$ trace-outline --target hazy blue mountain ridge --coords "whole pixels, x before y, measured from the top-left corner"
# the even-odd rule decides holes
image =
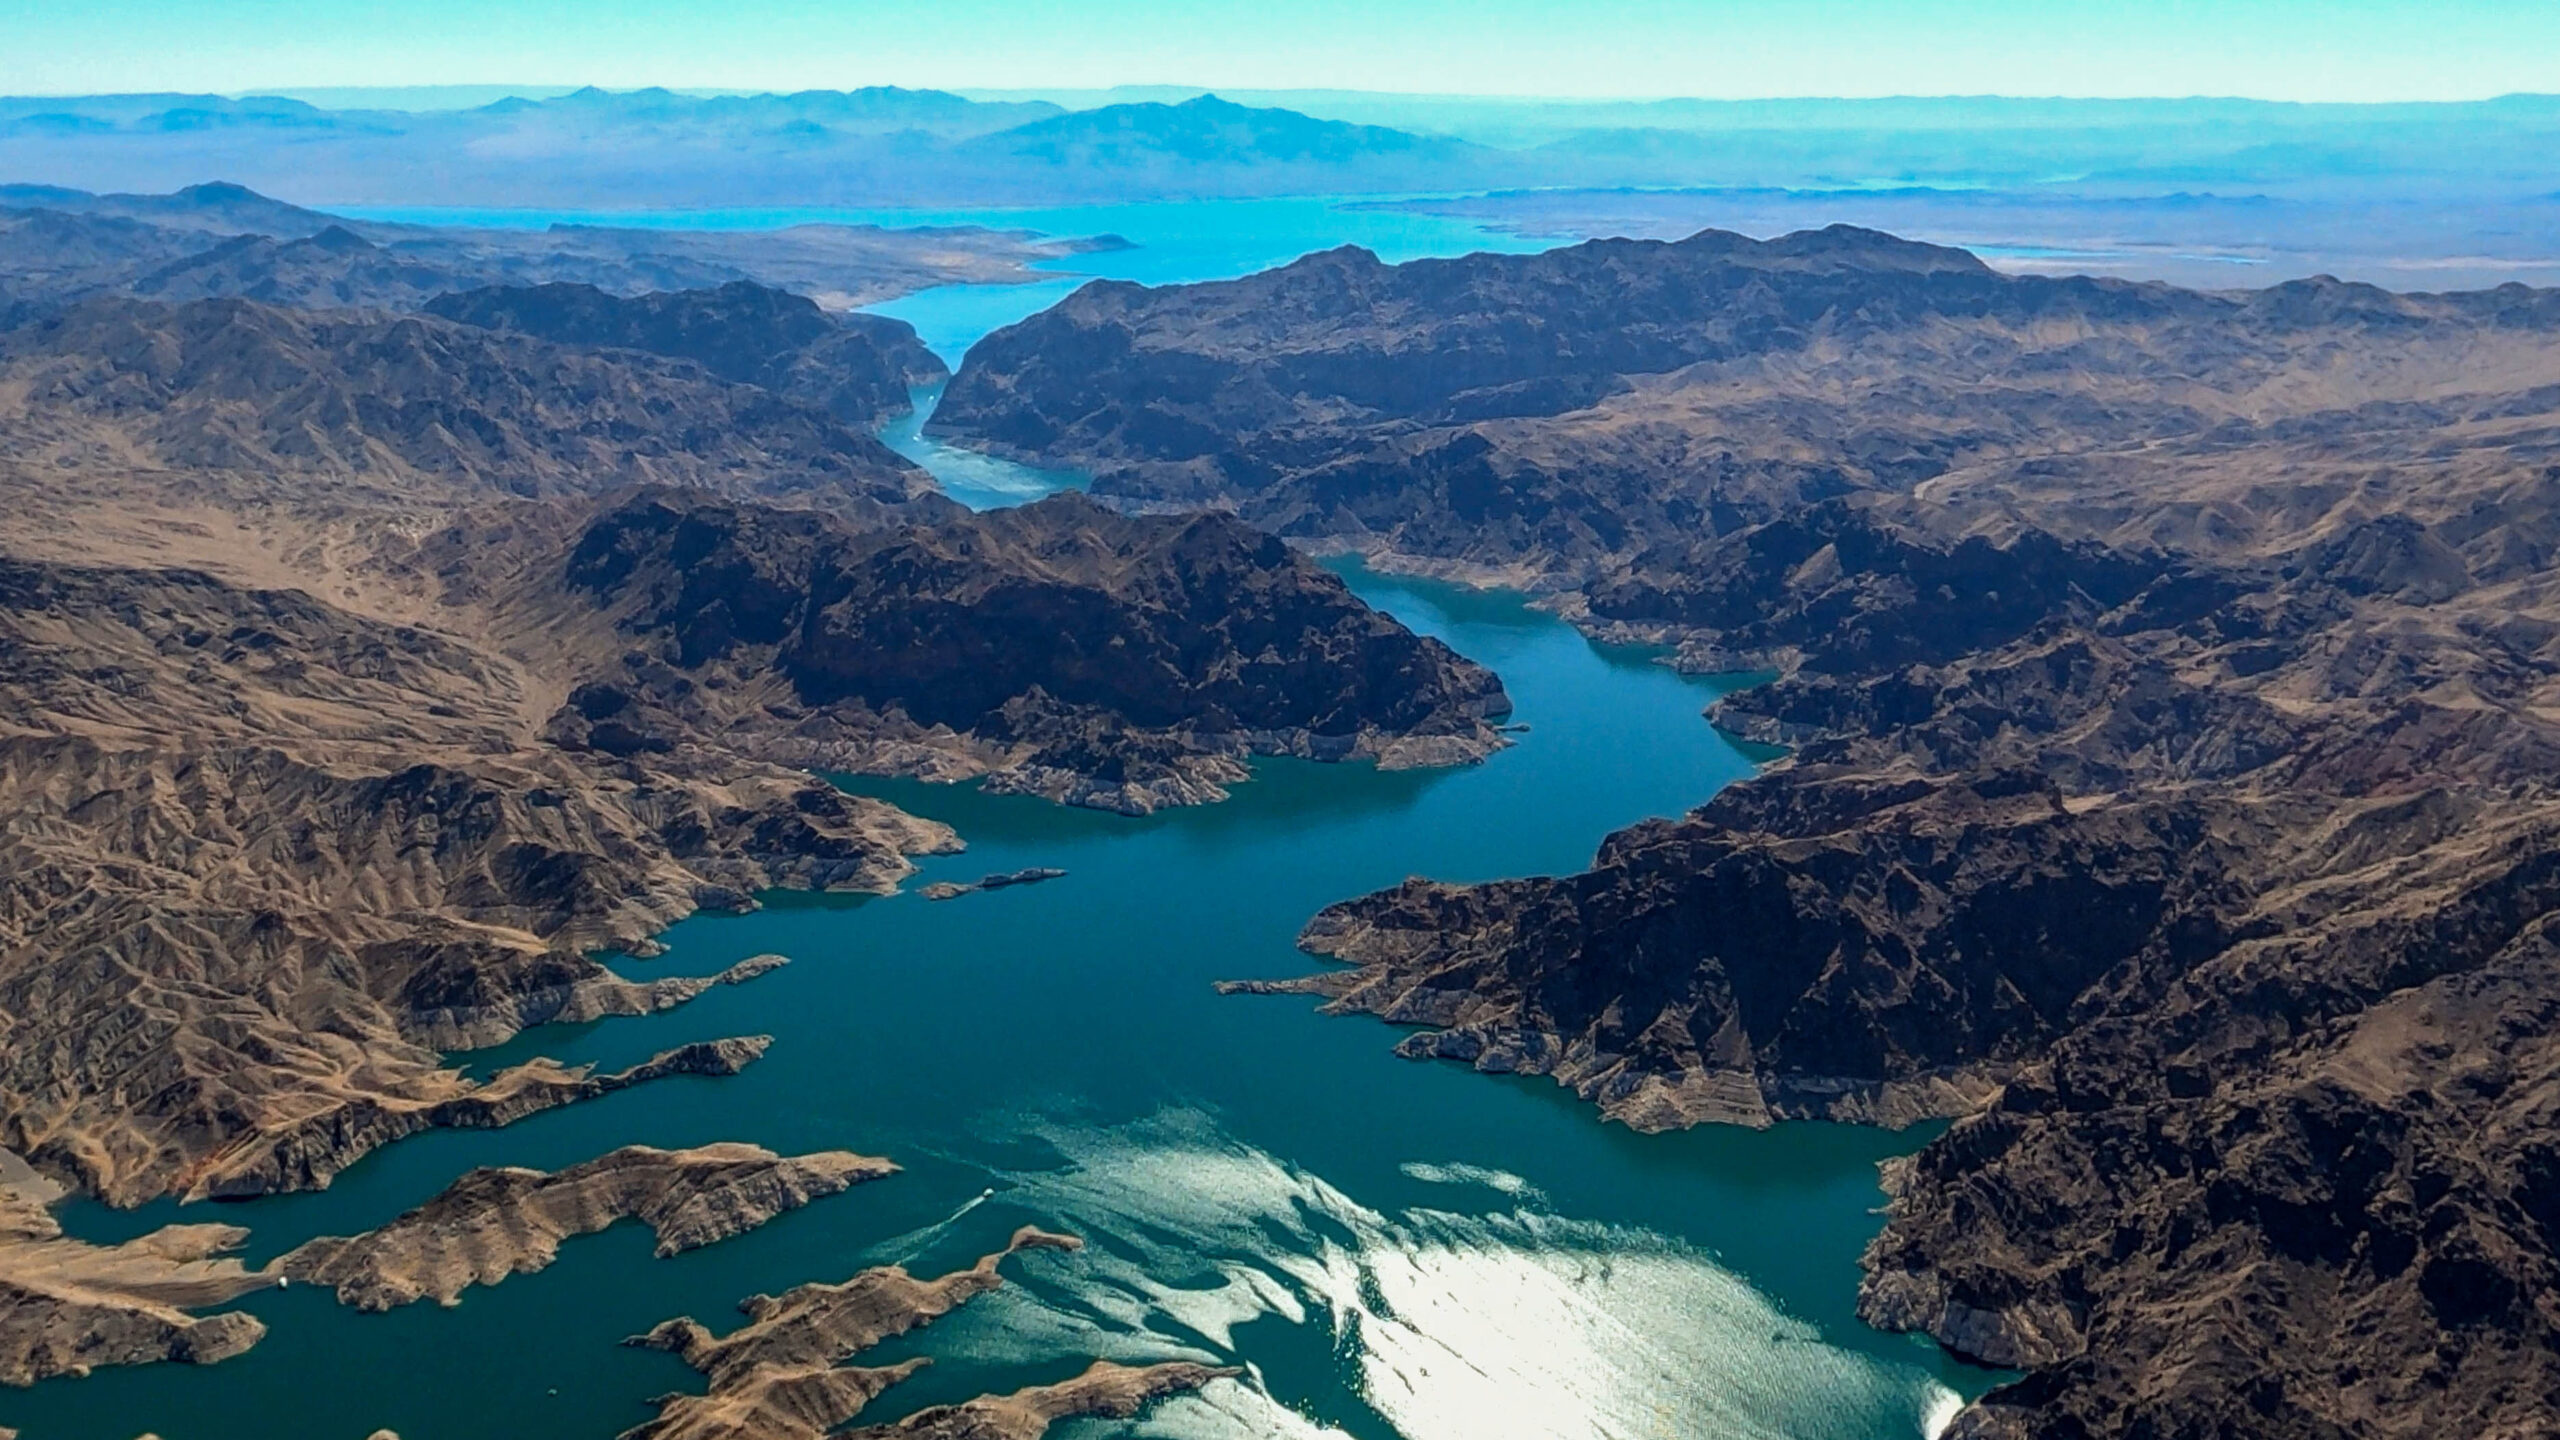
[[[880,88],[740,96],[590,89],[453,110],[329,110],[292,98],[158,95],[0,99],[0,177],[94,189],[169,190],[220,175],[303,203],[506,206],[994,205],[1300,194],[1369,194],[1595,186],[1925,187],[2135,195],[2183,190],[2361,198],[2542,195],[2560,189],[2560,101],[2544,95],[2445,105],[2288,105],[2236,100],[2077,101],[1982,98],[1827,101],[1580,103],[1306,93],[1296,108],[1171,90],[1079,109],[1036,98],[975,99],[942,91]]]

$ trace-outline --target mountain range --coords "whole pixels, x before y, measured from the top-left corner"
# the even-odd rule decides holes
[[[1395,194],[1554,186],[1917,187],[2120,196],[2202,191],[2334,197],[2342,188],[2420,203],[2450,195],[2508,200],[2560,191],[2560,105],[2537,95],[2441,106],[2282,106],[2240,101],[2047,101],[1982,99],[1581,105],[1320,94],[1273,96],[1256,105],[1178,90],[1069,108],[1041,99],[971,99],[942,91],[892,89],[729,96],[587,89],[540,99],[513,97],[464,110],[333,110],[286,98],[158,95],[0,99],[0,174],[27,181],[166,190],[218,175],[313,203],[617,208],[639,206],[956,206],[1257,195]]]

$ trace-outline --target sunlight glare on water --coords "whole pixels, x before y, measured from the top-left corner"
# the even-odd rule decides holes
[[[1954,1413],[1955,1393],[1921,1376],[1830,1345],[1698,1248],[1655,1232],[1554,1214],[1526,1181],[1496,1170],[1415,1162],[1406,1171],[1515,1203],[1483,1214],[1431,1208],[1378,1209],[1227,1134],[1208,1113],[1170,1109],[1141,1124],[1102,1130],[1035,1122],[1024,1132],[1067,1164],[1006,1176],[1007,1200],[1061,1219],[1090,1246],[1074,1265],[1058,1267],[1059,1300],[1045,1305],[1023,1291],[978,1313],[974,1344],[1007,1336],[1027,1354],[1068,1350],[1136,1361],[1182,1355],[1216,1363],[1237,1354],[1236,1330],[1267,1315],[1294,1326],[1320,1322],[1356,1368],[1361,1396],[1407,1440],[1552,1440],[1871,1435],[1863,1426],[1832,1431],[1823,1413],[1854,1392],[1857,1412],[1889,1407],[1925,1417],[1931,1435]],[[1183,1440],[1243,1435],[1344,1435],[1288,1410],[1247,1380],[1162,1407],[1133,1433]]]

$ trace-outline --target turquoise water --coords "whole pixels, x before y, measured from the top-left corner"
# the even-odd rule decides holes
[[[1351,572],[1365,596],[1503,673],[1530,732],[1482,766],[1431,773],[1266,761],[1228,803],[1134,820],[915,782],[858,786],[957,825],[972,850],[926,863],[923,880],[1055,864],[1066,879],[949,901],[782,895],[750,917],[699,917],[673,929],[667,958],[624,966],[633,975],[701,973],[767,949],[795,957],[789,968],[663,1016],[537,1031],[478,1065],[539,1052],[616,1066],[687,1039],[771,1032],[772,1055],[737,1078],[665,1082],[486,1133],[432,1134],[379,1151],[322,1194],[125,1216],[73,1206],[66,1223],[99,1239],[182,1218],[247,1224],[259,1263],[306,1237],[379,1225],[477,1163],[565,1166],[619,1144],[752,1140],[787,1152],[839,1147],[896,1158],[906,1169],[728,1243],[662,1262],[636,1227],[569,1242],[553,1269],[469,1294],[459,1307],[360,1316],[302,1287],[249,1300],[274,1331],[257,1351],[215,1367],[137,1367],[0,1395],[0,1420],[39,1440],[357,1438],[386,1425],[410,1440],[546,1440],[614,1434],[648,1416],[647,1397],[696,1383],[673,1358],[616,1343],[680,1312],[727,1328],[737,1299],[894,1260],[928,1271],[961,1265],[1029,1222],[1087,1236],[1088,1252],[1008,1260],[1016,1284],[886,1349],[937,1358],[865,1417],[1073,1374],[1088,1357],[1204,1356],[1250,1366],[1249,1378],[1162,1406],[1137,1425],[1068,1427],[1061,1434],[1177,1437],[1755,1437],[1898,1440],[1927,1435],[1983,1377],[1853,1319],[1857,1251],[1876,1226],[1875,1163],[1913,1138],[1816,1124],[1639,1137],[1547,1083],[1394,1059],[1389,1026],[1320,1016],[1302,997],[1217,997],[1215,979],[1305,973],[1293,933],[1321,905],[1420,873],[1463,881],[1579,868],[1608,829],[1689,806],[1750,768],[1698,715],[1717,687],[1590,642],[1514,599]]]
[[[1085,488],[1092,478],[1082,471],[1034,467],[952,445],[922,433],[944,393],[939,384],[910,390],[911,410],[883,427],[878,438],[892,450],[929,470],[945,494],[972,509],[983,510],[1027,503],[1060,490]]]
[[[540,1053],[616,1067],[688,1039],[771,1032],[772,1055],[737,1078],[659,1083],[492,1133],[431,1134],[376,1153],[325,1192],[219,1208],[66,1209],[74,1233],[106,1242],[180,1219],[248,1224],[256,1263],[310,1237],[377,1226],[477,1164],[569,1165],[620,1144],[748,1139],[787,1151],[844,1147],[896,1158],[906,1170],[694,1255],[659,1262],[634,1226],[570,1242],[553,1268],[435,1307],[362,1317],[302,1288],[245,1301],[274,1331],[255,1352],[217,1367],[145,1366],[0,1396],[0,1420],[39,1440],[355,1438],[386,1425],[411,1440],[607,1437],[648,1417],[647,1397],[698,1383],[670,1357],[616,1343],[680,1312],[726,1328],[738,1299],[895,1260],[927,1272],[966,1264],[1026,1222],[1087,1236],[1087,1252],[1008,1260],[1016,1284],[866,1358],[936,1357],[863,1418],[1069,1376],[1091,1358],[1207,1358],[1249,1367],[1248,1378],[1165,1404],[1135,1426],[1067,1425],[1058,1434],[1443,1440],[1692,1437],[1895,1440],[1929,1435],[1989,1377],[1855,1321],[1856,1254],[1877,1226],[1875,1164],[1916,1139],[1830,1125],[1634,1136],[1548,1083],[1395,1060],[1389,1027],[1319,1016],[1304,998],[1215,996],[1212,981],[1315,969],[1290,941],[1314,910],[1417,873],[1462,881],[1581,868],[1604,833],[1646,815],[1675,814],[1749,771],[1753,760],[1701,721],[1718,687],[1589,641],[1516,599],[1347,570],[1364,596],[1503,674],[1529,732],[1481,767],[1426,773],[1265,761],[1229,803],[1134,820],[915,782],[848,782],[959,828],[970,853],[928,861],[918,883],[1038,865],[1067,868],[1065,880],[953,900],[777,895],[757,915],[688,920],[634,976],[707,972],[768,949],[796,958],[786,970],[657,1018],[548,1029],[465,1059],[477,1072]],[[1353,237],[1396,259],[1495,242],[1455,230],[1352,233],[1377,217],[1310,201],[1014,214],[1015,223],[1056,233],[1122,232],[1140,248],[1060,263],[1152,282],[1216,278]],[[974,507],[1017,503],[1083,479],[994,461],[920,437],[933,393],[885,437]],[[943,289],[894,303],[947,358],[1082,281]]]
[[[1111,278],[1153,285],[1233,278],[1342,244],[1362,244],[1390,263],[1479,251],[1533,251],[1553,243],[1494,231],[1465,218],[1358,208],[1355,203],[1319,197],[1146,203],[1037,208],[937,210],[786,208],[680,211],[594,211],[423,207],[342,209],[335,213],[386,223],[541,230],[555,224],[750,231],[812,222],[910,227],[976,226],[1067,238],[1118,235],[1127,247],[1060,257],[1034,265],[1057,278],[1015,283],[938,286],[868,308],[912,323],[927,346],[955,370],[978,338],[1057,303],[1092,278]],[[1081,473],[1039,469],[953,447],[921,434],[941,391],[931,386],[913,392],[914,411],[887,426],[880,437],[893,449],[936,473],[952,497],[978,510],[1017,503],[1089,481]]]
[[[928,347],[956,371],[970,348],[986,334],[1052,306],[1094,277],[1157,285],[1231,278],[1286,263],[1313,251],[1343,244],[1362,244],[1390,262],[1487,250],[1523,251],[1544,248],[1545,243],[1503,234],[1463,219],[1351,208],[1322,198],[1092,206],[1042,210],[901,213],[912,223],[994,225],[1062,236],[1119,235],[1129,247],[1044,261],[1034,268],[1067,272],[1058,279],[1009,285],[937,286],[869,308],[912,323]],[[1082,488],[1091,477],[1072,470],[1045,470],[951,446],[923,433],[942,392],[939,386],[914,390],[912,412],[887,426],[880,437],[894,450],[935,473],[950,496],[976,509],[1015,504],[1064,488]]]

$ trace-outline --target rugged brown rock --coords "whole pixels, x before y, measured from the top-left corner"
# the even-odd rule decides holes
[[[1964,252],[1838,225],[1762,241],[1712,229],[1678,242],[1603,240],[1534,255],[1479,255],[1390,266],[1348,247],[1233,282],[1153,288],[1100,283],[974,347],[931,420],[935,433],[1097,473],[1096,493],[1146,505],[1228,503],[1253,522],[1305,543],[1362,550],[1383,564],[1555,590],[1679,573],[1688,547],[1842,496],[1966,483],[1989,466],[2048,475],[2058,457],[2105,457],[2168,473],[2281,485],[2278,447],[2418,461],[2431,434],[2465,432],[2470,447],[2552,413],[2547,364],[2560,314],[2560,293],[2515,286],[2463,295],[2408,296],[2322,279],[2244,293],[2200,293],[2157,284],[1998,274]]]
[[[436,1124],[487,1124],[660,1072],[734,1069],[749,1048],[692,1050],[619,1080],[530,1065],[475,1088],[442,1067],[430,1045],[496,1041],[547,1017],[660,1009],[700,987],[625,984],[579,950],[637,944],[708,896],[739,897],[776,883],[889,889],[908,871],[900,851],[951,844],[948,832],[785,771],[744,763],[695,777],[590,765],[537,744],[526,711],[540,704],[525,665],[448,635],[359,617],[291,592],[244,590],[194,572],[109,569],[0,563],[0,674],[13,724],[0,733],[0,851],[10,859],[0,894],[0,1142],[105,1199],[131,1204],[161,1193],[246,1194],[319,1184],[377,1143]]]
[[[1316,916],[1303,941],[1351,968],[1273,985],[1417,1027],[1402,1052],[1552,1077],[1643,1128],[1801,1116],[1954,1125],[1889,1174],[1890,1218],[1868,1255],[1863,1314],[2025,1373],[1957,1420],[1964,1436],[2540,1434],[2560,1417],[2550,1212],[2550,940],[2560,867],[2560,587],[2550,440],[2560,369],[2549,291],[2413,298],[2320,282],[2225,298],[2086,283],[2041,288],[1950,270],[1804,281],[1767,264],[1699,292],[1723,318],[1764,317],[1758,341],[1573,412],[1486,428],[1563,452],[1669,397],[1656,439],[1771,446],[1867,495],[1762,485],[1771,470],[1683,463],[1702,508],[1679,525],[1629,522],[1579,570],[1496,525],[1489,551],[1577,586],[1555,603],[1595,632],[1669,643],[1685,666],[1777,672],[1716,706],[1717,723],[1791,754],[1690,815],[1613,835],[1587,873],[1456,888],[1417,881]],[[1500,313],[1483,295],[1404,277],[1393,304]],[[1930,427],[1958,442],[1896,481],[1872,462]],[[1363,299],[1340,324],[1349,346],[1392,307]],[[1383,489],[1427,523],[1434,493]]]
[[[489,329],[512,331],[571,346],[636,350],[696,362],[722,380],[758,386],[784,398],[819,409],[850,425],[875,426],[910,409],[910,389],[947,380],[948,370],[905,322],[863,312],[831,317],[808,298],[742,281],[710,289],[622,297],[582,283],[486,288],[438,297],[423,306],[427,313]]]
[[[657,1233],[660,1258],[727,1239],[824,1196],[895,1172],[887,1161],[837,1151],[789,1158],[745,1144],[719,1144],[676,1152],[633,1146],[552,1174],[512,1167],[475,1169],[426,1204],[363,1236],[315,1239],[282,1256],[270,1269],[292,1279],[334,1287],[341,1302],[363,1310],[383,1311],[428,1297],[452,1306],[466,1288],[546,1268],[563,1238],[600,1231],[626,1218],[639,1219]]]
[[[709,1379],[708,1393],[667,1395],[656,1420],[626,1433],[622,1440],[809,1440],[834,1432],[884,1391],[926,1364],[922,1358],[872,1369],[843,1363],[887,1339],[923,1325],[1003,1283],[997,1267],[1006,1256],[1024,1249],[1077,1250],[1081,1241],[1024,1226],[1003,1251],[983,1257],[974,1267],[930,1280],[918,1280],[896,1265],[868,1270],[841,1284],[804,1284],[779,1297],[754,1296],[740,1305],[749,1323],[721,1338],[689,1318],[668,1321],[628,1343],[672,1351]],[[1229,1373],[1195,1365],[1160,1366],[1140,1371],[1099,1363],[1077,1382],[921,1412],[900,1425],[851,1433],[1036,1436],[1054,1419],[1076,1414],[1133,1415],[1145,1401]]]
[[[1083,1374],[1058,1384],[1028,1387],[1008,1395],[982,1397],[958,1405],[930,1407],[898,1422],[844,1432],[864,1440],[1036,1440],[1061,1420],[1079,1417],[1133,1418],[1152,1400],[1199,1389],[1214,1380],[1242,1374],[1235,1368],[1176,1361],[1137,1368],[1099,1360]]]
[[[1363,605],[1338,578],[1226,516],[1124,517],[1074,495],[928,525],[861,531],[825,516],[734,506],[691,493],[657,491],[606,511],[577,538],[565,565],[566,602],[612,615],[627,646],[613,666],[572,693],[549,732],[566,745],[618,754],[684,754],[703,737],[796,764],[835,770],[987,777],[989,788],[1132,813],[1222,798],[1252,754],[1373,759],[1385,767],[1471,762],[1506,743],[1488,722],[1510,708],[1496,676]]]
[[[492,1126],[645,1081],[729,1074],[763,1054],[761,1037],[693,1043],[611,1076],[535,1060],[472,1082],[441,1051],[500,1043],[537,1024],[659,1011],[783,963],[765,955],[716,976],[646,981],[620,976],[597,953],[650,954],[657,931],[699,908],[740,909],[774,886],[890,891],[952,833],[813,778],[814,764],[961,775],[1126,809],[1215,798],[1255,752],[1446,764],[1490,749],[1498,681],[1361,605],[1332,577],[1231,521],[1130,520],[1077,502],[969,519],[832,416],[702,369],[760,355],[758,381],[790,388],[833,353],[802,302],[730,293],[608,310],[630,339],[701,355],[569,347],[440,319],[92,299],[0,335],[0,490],[17,516],[0,554],[0,1144],[48,1177],[118,1205],[318,1188],[375,1147],[428,1128]],[[872,1172],[843,1156],[790,1161],[721,1148],[669,1158],[625,1153],[557,1177],[486,1171],[380,1233],[306,1248],[282,1271],[385,1306],[543,1264],[560,1238],[636,1213],[674,1247],[696,1244]],[[218,1359],[257,1338],[252,1318],[185,1313],[245,1277],[211,1257],[232,1231],[182,1230],[106,1253],[44,1236],[0,1250],[0,1327],[33,1372],[159,1357]],[[704,491],[787,496],[828,513],[714,502]],[[631,477],[677,478],[693,488],[593,495]],[[1070,629],[1103,649],[1073,654],[1054,643]]]
[[[779,496],[866,513],[919,506],[931,514],[953,511],[919,469],[827,411],[720,378],[694,364],[628,350],[580,349],[429,317],[286,310],[230,298],[173,305],[102,297],[0,331],[0,430],[15,463],[32,467],[171,471],[189,475],[285,474],[456,498],[585,494],[642,481],[698,485],[737,495]]]
[[[190,1315],[277,1283],[273,1277],[247,1271],[238,1261],[219,1257],[246,1238],[246,1231],[227,1225],[173,1225],[117,1246],[97,1246],[65,1238],[43,1204],[51,1195],[23,1178],[0,1187],[0,1384],[22,1386],[53,1376],[85,1374],[97,1366],[170,1360],[210,1365],[244,1352],[264,1337],[265,1326],[243,1312]]]

